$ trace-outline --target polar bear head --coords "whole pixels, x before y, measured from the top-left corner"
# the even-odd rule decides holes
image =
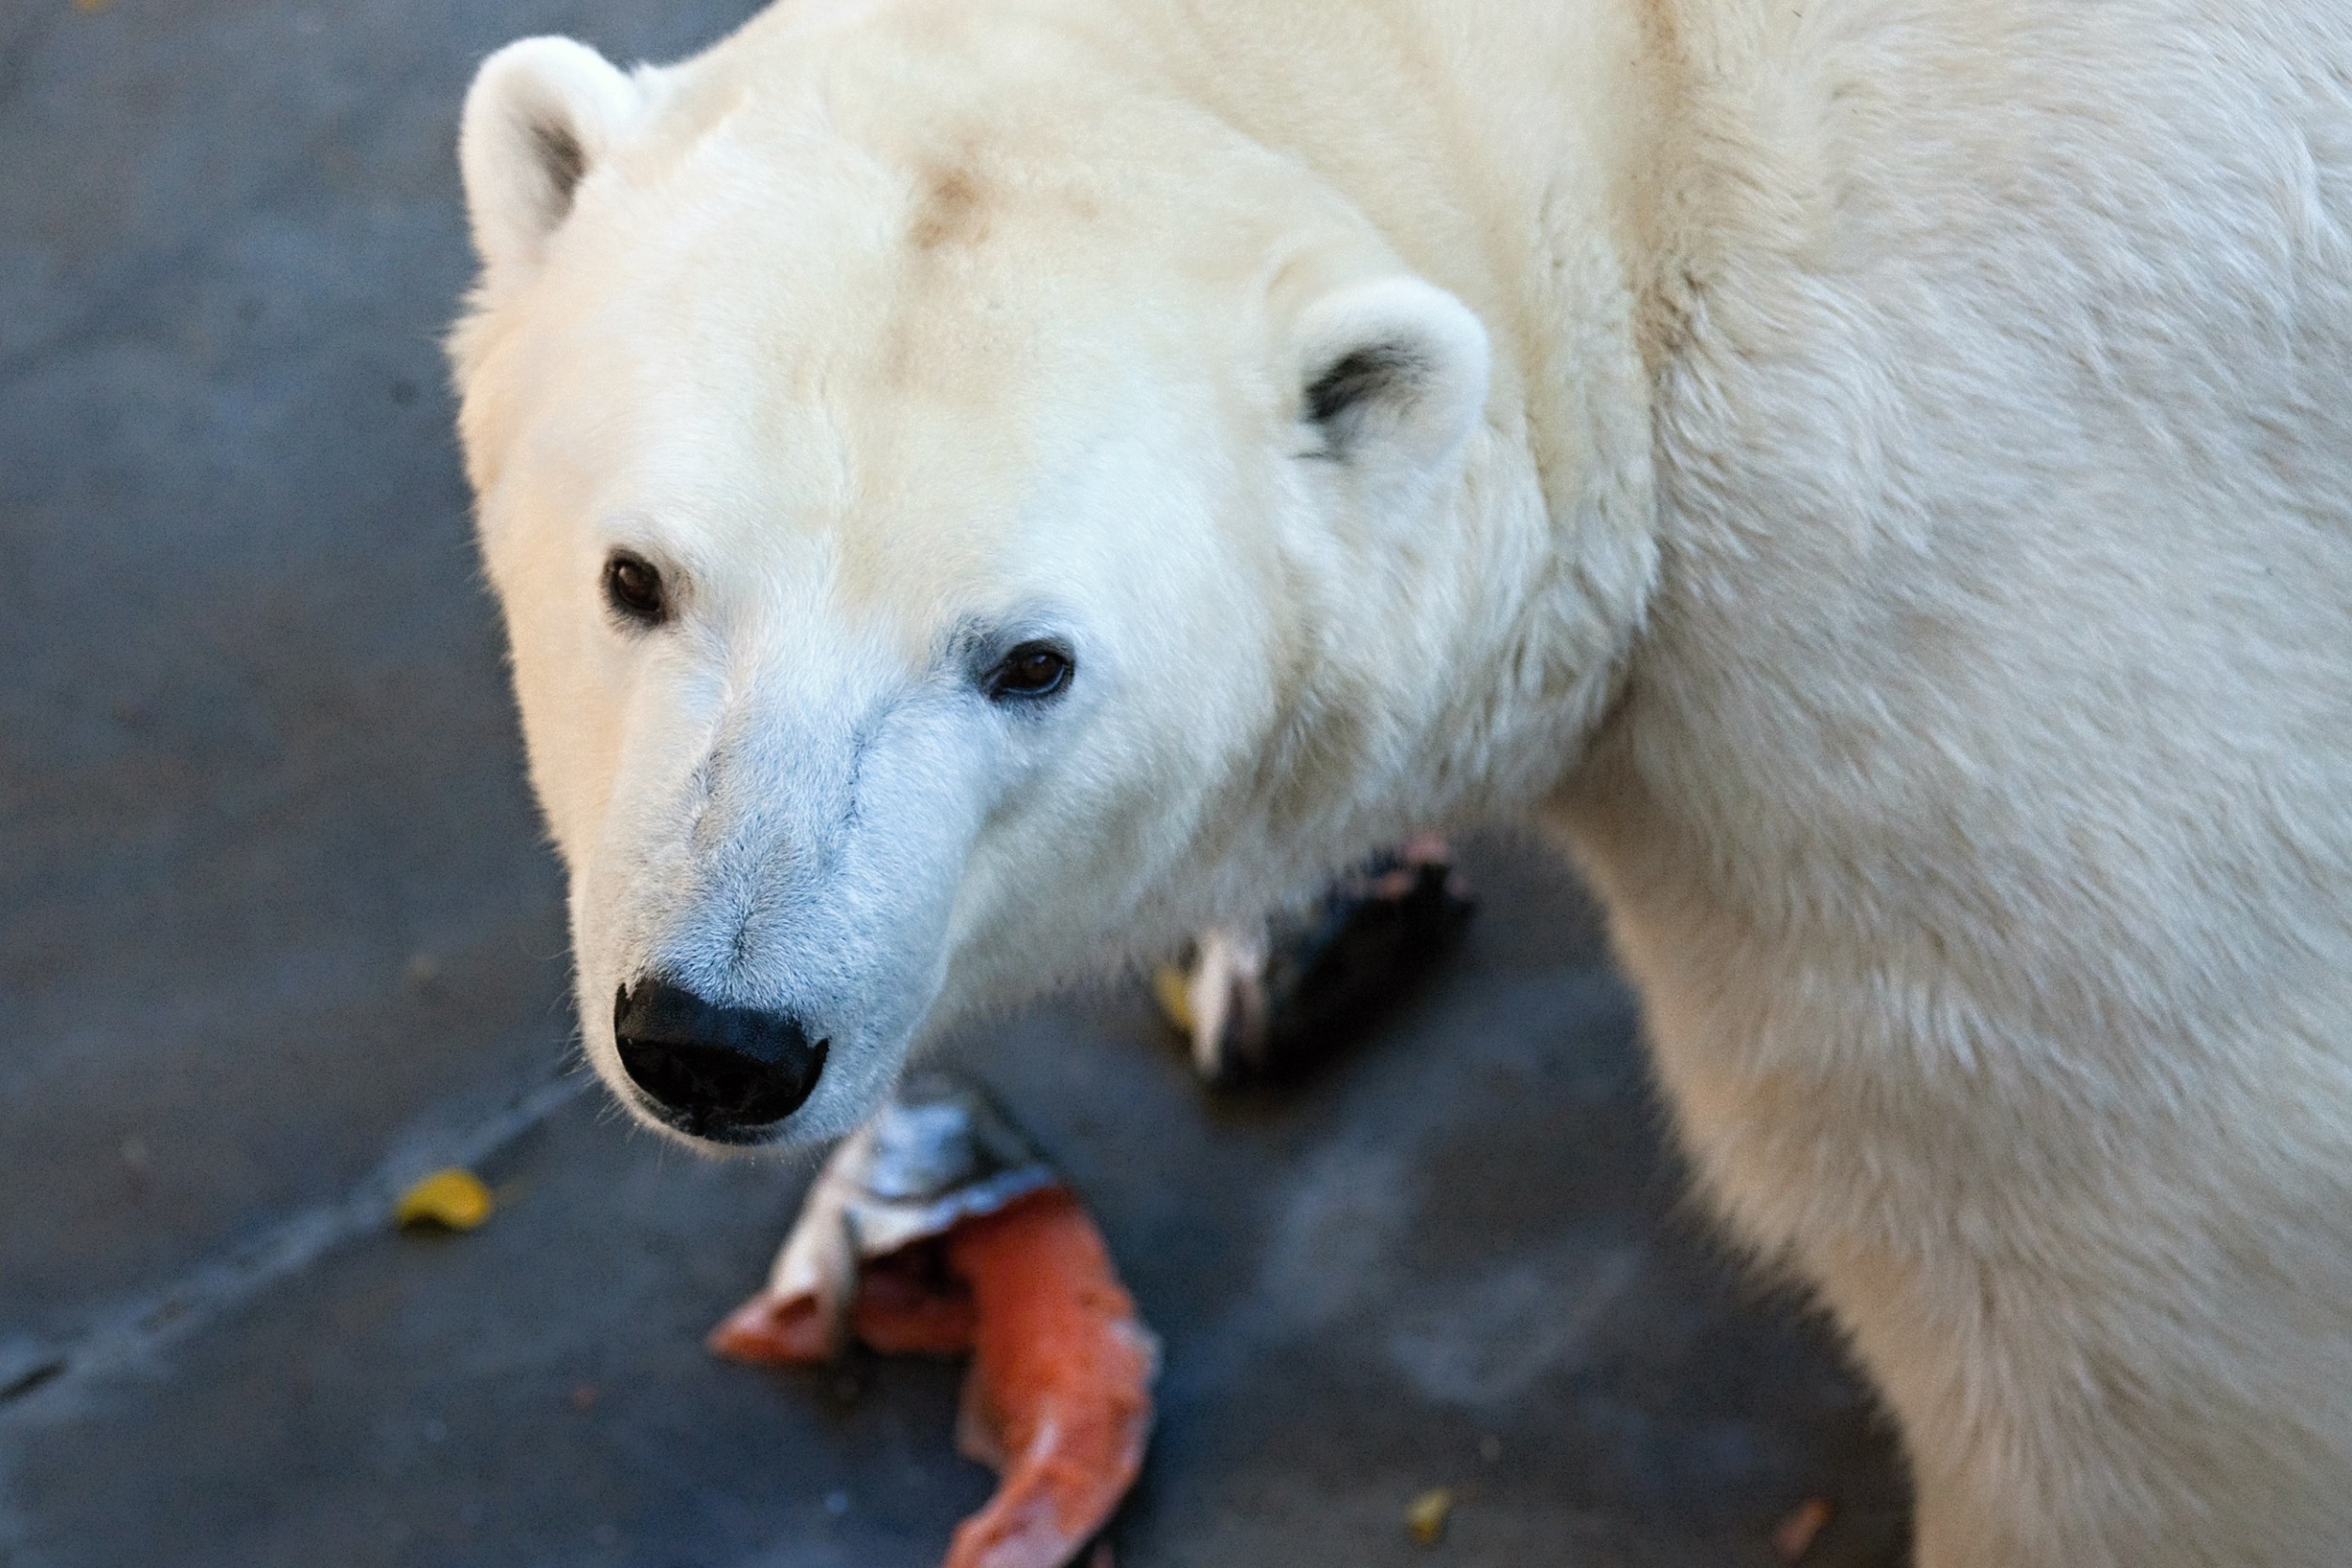
[[[1196,921],[1265,907],[1407,830],[1530,787],[1505,708],[1544,701],[1549,676],[1524,644],[1543,577],[1534,479],[1492,426],[1489,337],[1471,309],[1406,267],[1361,214],[1314,174],[1069,40],[1005,24],[962,29],[922,8],[905,25],[764,20],[697,62],[626,74],[580,43],[544,38],[511,45],[484,65],[464,111],[461,158],[483,277],[453,348],[485,560],[505,612],[533,782],[565,863],[586,1051],[620,1097],[645,1120],[704,1144],[790,1143],[846,1131],[872,1110],[927,1029],[1175,940]]]

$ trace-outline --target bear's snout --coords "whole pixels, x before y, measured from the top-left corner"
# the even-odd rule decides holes
[[[814,1090],[827,1057],[828,1040],[811,1040],[800,1021],[787,1014],[716,1005],[662,976],[652,976],[618,990],[612,1027],[623,1069],[669,1123],[690,1135],[724,1143],[752,1143],[800,1107]]]

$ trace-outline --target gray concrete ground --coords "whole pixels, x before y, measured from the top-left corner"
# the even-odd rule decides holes
[[[954,1369],[897,1363],[783,1376],[713,1363],[698,1336],[757,1279],[805,1175],[770,1164],[696,1163],[625,1129],[566,1069],[560,880],[536,834],[468,531],[436,341],[469,270],[449,141],[470,63],[510,36],[570,30],[624,57],[680,54],[738,21],[741,0],[8,0],[0,8],[0,1562],[17,1568],[361,1564],[921,1565],[989,1482],[949,1450]],[[1134,995],[1077,1000],[962,1042],[955,1052],[991,1082],[1086,1190],[1168,1352],[1160,1438],[1116,1539],[1130,1566],[1768,1564],[1772,1521],[1816,1493],[1841,1505],[1812,1562],[1899,1561],[1903,1491],[1890,1443],[1817,1332],[1720,1254],[1684,1205],[1589,911],[1564,876],[1518,846],[1473,854],[1487,902],[1461,957],[1355,1053],[1297,1092],[1209,1103]],[[407,1176],[454,1159],[479,1164],[504,1199],[484,1231],[437,1241],[390,1234],[385,1208]],[[1408,1497],[1441,1483],[1464,1499],[1443,1544],[1413,1548],[1398,1526]]]

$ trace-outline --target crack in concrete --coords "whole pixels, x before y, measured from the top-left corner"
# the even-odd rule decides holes
[[[137,1293],[101,1310],[82,1332],[43,1341],[25,1338],[0,1344],[0,1568],[40,1568],[31,1520],[15,1493],[11,1449],[36,1431],[87,1416],[103,1385],[129,1375],[167,1376],[167,1349],[302,1272],[348,1242],[385,1230],[397,1196],[418,1178],[441,1166],[482,1164],[539,1125],[596,1084],[593,1074],[574,1066],[554,1080],[525,1086],[494,1114],[453,1125],[447,1114],[410,1130],[383,1160],[341,1197],[303,1208],[250,1239],[200,1262],[158,1289]]]
[[[253,1237],[199,1263],[161,1287],[125,1298],[98,1312],[81,1333],[47,1341],[18,1340],[0,1367],[0,1439],[74,1417],[86,1409],[84,1395],[103,1380],[126,1373],[162,1374],[161,1354],[358,1237],[384,1230],[397,1196],[421,1175],[442,1166],[478,1164],[540,1124],[592,1085],[593,1076],[569,1069],[562,1077],[523,1089],[493,1115],[457,1126],[430,1125],[411,1131],[378,1164],[342,1196],[297,1211]],[[9,1513],[0,1501],[0,1551],[10,1545]]]

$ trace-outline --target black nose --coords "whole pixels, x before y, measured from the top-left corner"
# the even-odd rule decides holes
[[[826,1059],[828,1041],[811,1042],[798,1021],[786,1014],[718,1006],[658,975],[618,991],[613,1029],[621,1062],[629,1078],[653,1099],[683,1132],[713,1140],[741,1142],[793,1113],[813,1092]]]

